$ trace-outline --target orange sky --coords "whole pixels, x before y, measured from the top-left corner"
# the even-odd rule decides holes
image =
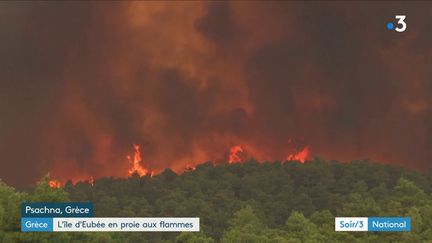
[[[2,115],[0,130],[0,178],[15,185],[32,183],[46,173],[62,180],[107,176],[126,176],[130,167],[126,156],[133,154],[132,144],[140,144],[143,162],[156,171],[169,167],[180,171],[188,164],[228,159],[231,147],[241,145],[249,156],[261,160],[283,160],[289,154],[308,146],[311,157],[342,160],[366,159],[416,168],[429,168],[432,160],[432,75],[431,71],[432,49],[431,3],[323,3],[263,2],[206,3],[192,2],[161,3],[155,2],[64,2],[18,3],[6,2],[0,4],[0,29],[5,37],[0,39],[0,110]],[[385,30],[385,24],[400,12],[407,15],[408,29],[404,34]]]

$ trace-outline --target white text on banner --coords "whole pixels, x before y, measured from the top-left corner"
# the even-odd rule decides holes
[[[366,217],[335,217],[335,231],[368,231],[368,218]]]
[[[168,232],[177,232],[188,231],[195,232],[200,230],[199,222],[199,218],[122,218],[124,217],[108,218],[53,218],[53,231],[78,232],[84,232],[113,231],[122,232],[144,232],[142,231],[155,232],[159,231]]]

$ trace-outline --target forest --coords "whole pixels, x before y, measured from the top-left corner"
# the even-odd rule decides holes
[[[84,181],[74,184],[70,182],[59,188],[49,187],[50,176],[46,175],[37,184],[19,191],[0,180],[0,242],[187,242],[201,243],[208,242],[401,242],[432,242],[432,171],[419,172],[400,167],[365,161],[353,161],[349,163],[342,163],[335,161],[325,161],[317,158],[304,163],[294,162],[260,162],[252,160],[244,163],[214,165],[210,161],[178,175],[169,169],[153,176],[145,176],[141,177],[136,174],[128,178],[98,178],[94,182]],[[95,217],[200,217],[201,229],[199,233],[151,233],[147,232],[135,233],[20,233],[20,203],[25,202],[48,202],[89,201],[94,203]],[[411,232],[334,232],[334,216],[354,216],[358,217],[387,216],[407,216],[411,218]]]

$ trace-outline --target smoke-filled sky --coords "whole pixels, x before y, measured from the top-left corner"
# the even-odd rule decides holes
[[[133,153],[132,144],[140,144],[145,165],[157,171],[169,166],[179,172],[187,164],[226,159],[231,146],[242,145],[249,156],[261,160],[284,160],[289,153],[305,146],[310,147],[311,157],[342,160],[366,159],[420,169],[432,166],[432,4],[427,2],[411,3],[365,3],[217,2],[1,2],[0,7],[0,178],[14,185],[29,185],[48,172],[54,177],[64,180],[106,176],[126,176],[129,165],[125,155]],[[398,14],[406,14],[407,30],[403,33],[386,30],[386,24]]]

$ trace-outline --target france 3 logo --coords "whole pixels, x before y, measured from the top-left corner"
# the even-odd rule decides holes
[[[406,16],[407,15],[396,15],[395,18],[397,21],[397,25],[396,25],[392,22],[388,22],[386,26],[388,30],[393,30],[393,29],[397,32],[404,32],[407,28],[407,23],[405,22]]]

